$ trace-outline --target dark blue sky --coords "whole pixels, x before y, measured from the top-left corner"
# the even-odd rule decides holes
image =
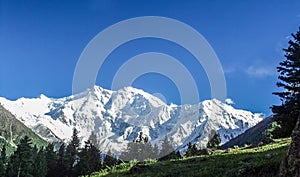
[[[75,1],[27,1],[0,0],[0,96],[15,100],[20,97],[36,97],[42,93],[50,97],[61,97],[70,95],[72,91],[72,82],[74,70],[78,59],[82,51],[92,38],[107,27],[125,19],[142,16],[162,16],[176,19],[193,27],[206,38],[217,54],[225,72],[227,87],[227,96],[235,101],[235,107],[270,114],[269,107],[273,104],[279,104],[279,99],[270,93],[279,89],[275,86],[277,79],[276,67],[283,58],[282,48],[287,46],[287,42],[291,33],[296,32],[300,24],[300,1],[295,0],[283,1],[215,1],[163,1],[159,0],[147,1],[134,0],[122,1],[111,0]],[[190,53],[183,48],[168,41],[150,38],[146,38],[129,42],[116,49],[106,60],[99,72],[96,84],[109,89],[114,75],[120,66],[128,59],[136,55],[146,52],[160,52],[173,56],[188,68],[197,83],[201,100],[210,98],[210,88],[206,74]],[[179,93],[173,82],[166,77],[159,74],[147,74],[140,77],[134,82],[133,86],[152,93],[160,93],[164,95],[168,102],[180,103]]]

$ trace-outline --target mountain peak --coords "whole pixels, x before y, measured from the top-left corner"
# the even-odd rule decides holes
[[[211,100],[206,100],[198,104],[192,105],[167,105],[160,99],[140,89],[134,88],[129,86],[115,91],[108,90],[96,85],[82,93],[63,98],[49,98],[44,95],[40,95],[39,98],[27,98],[11,101],[4,99],[0,99],[1,104],[11,112],[17,116],[15,117],[42,137],[51,141],[52,137],[68,141],[72,133],[72,129],[75,128],[79,130],[79,135],[82,142],[86,141],[92,132],[96,133],[100,145],[115,152],[119,152],[126,147],[127,143],[134,140],[140,132],[149,138],[150,142],[160,144],[166,135],[172,142],[174,147],[183,147],[189,142],[197,142],[200,147],[205,147],[211,135],[212,130],[217,132],[221,135],[222,144],[242,133],[249,128],[257,124],[261,119],[261,117],[248,111],[234,109],[232,106],[215,99]]]
[[[42,100],[46,100],[51,99],[49,98],[43,94],[40,94],[38,98]]]

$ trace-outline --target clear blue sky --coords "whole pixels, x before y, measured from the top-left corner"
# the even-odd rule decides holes
[[[270,114],[270,105],[279,103],[279,99],[270,93],[279,89],[275,86],[277,79],[276,67],[283,58],[282,48],[287,46],[287,42],[291,33],[296,32],[300,24],[300,0],[294,0],[284,1],[280,0],[270,1],[265,0],[249,1],[224,1],[220,0],[204,1],[163,1],[159,0],[145,1],[138,0],[118,1],[114,0],[70,1],[60,1],[0,0],[0,96],[15,100],[20,97],[36,97],[42,93],[50,97],[61,97],[70,95],[72,91],[72,82],[74,70],[78,59],[83,49],[94,36],[107,27],[125,19],[142,16],[162,16],[177,19],[191,26],[203,35],[214,49],[220,60],[224,70],[227,84],[227,96],[235,101],[235,107]],[[138,54],[146,52],[159,52],[168,54],[176,58],[189,69],[197,83],[201,100],[210,98],[210,87],[205,73],[190,53],[175,44],[162,40],[149,38],[132,41],[117,48],[106,60],[98,74],[97,85],[110,89],[113,76],[120,66],[128,59]],[[162,93],[166,98],[168,103],[172,102],[176,103],[180,102],[178,91],[173,83],[168,78],[158,74],[148,74],[142,76],[135,81],[133,86],[152,93]]]

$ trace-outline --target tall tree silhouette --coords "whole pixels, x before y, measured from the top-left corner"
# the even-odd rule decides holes
[[[33,162],[33,154],[31,145],[32,145],[30,138],[27,136],[26,136],[20,140],[20,144],[17,146],[17,150],[14,153],[10,158],[8,167],[7,172],[7,176],[11,177],[20,176],[29,177],[33,176],[32,174],[32,170],[35,170],[32,168]]]
[[[186,157],[189,157],[197,155],[197,154],[198,148],[197,150],[195,143],[193,146],[191,142],[189,142],[188,145],[188,149],[185,154]]]
[[[6,160],[7,162],[6,157],[6,144],[4,143],[2,147],[0,158],[0,177],[5,177],[6,175]]]
[[[47,173],[47,163],[44,149],[42,147],[41,149],[36,151],[37,152],[32,152],[37,154],[34,155],[34,159],[33,166],[32,175],[36,177],[45,177]]]
[[[282,102],[282,105],[273,105],[272,110],[274,114],[274,117],[281,127],[276,129],[274,133],[275,137],[286,137],[290,136],[296,124],[298,116],[300,112],[300,27],[299,30],[296,34],[292,34],[293,39],[288,42],[289,45],[288,48],[282,50],[285,52],[285,60],[281,62],[277,68],[279,74],[277,86],[283,88],[284,90],[280,92],[274,92],[273,94],[279,96]]]
[[[45,150],[46,151],[45,154],[47,166],[47,177],[58,176],[57,173],[57,167],[56,169],[57,165],[58,157],[56,153],[55,151],[54,153],[54,145],[51,143],[49,143]]]
[[[65,152],[66,150],[65,145],[66,144],[62,143],[58,151],[58,157],[56,169],[56,173],[54,174],[58,174],[54,176],[65,176],[67,175],[67,171],[69,166],[69,161],[66,156],[66,152]]]
[[[71,140],[68,145],[67,145],[65,154],[67,162],[67,175],[70,176],[77,176],[76,168],[75,167],[76,165],[79,161],[79,156],[78,152],[80,144],[80,141],[78,137],[78,130],[75,128],[74,127]]]
[[[219,135],[216,131],[212,131],[212,138],[208,141],[207,146],[207,148],[215,149],[219,148],[219,146],[221,142],[220,136]]]
[[[78,170],[80,175],[90,175],[92,172],[97,171],[101,169],[101,162],[100,157],[101,153],[99,149],[96,147],[95,147],[89,140],[85,142],[85,146],[84,147],[80,152],[79,154],[80,160],[77,166]]]

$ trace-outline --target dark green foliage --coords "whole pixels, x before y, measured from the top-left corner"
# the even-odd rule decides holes
[[[115,165],[119,164],[119,160],[110,152],[112,151],[108,151],[105,156],[103,163],[103,164],[105,167],[108,166],[115,166]]]
[[[101,155],[100,150],[89,141],[86,142],[84,148],[80,149],[79,146],[78,131],[74,128],[72,139],[68,145],[62,144],[57,152],[55,150],[53,144],[49,144],[46,148],[39,148],[35,145],[32,144],[31,139],[27,136],[21,139],[17,147],[15,152],[7,159],[5,151],[6,151],[5,145],[2,148],[0,160],[0,177],[14,177],[18,176],[23,177],[52,177],[56,176],[61,177],[68,177],[84,175],[90,175],[92,172],[100,170],[102,167]],[[116,165],[116,162],[111,162],[111,165]]]
[[[221,140],[219,134],[217,132],[213,132],[213,136],[212,137],[207,144],[207,148],[214,149],[220,148],[219,147],[219,146],[221,142]]]
[[[281,92],[275,92],[272,94],[279,96],[282,102],[282,105],[273,105],[272,108],[274,115],[275,120],[279,123],[280,127],[274,131],[274,136],[279,137],[288,137],[291,135],[292,131],[296,124],[298,116],[300,112],[300,27],[299,30],[296,34],[292,34],[293,40],[288,41],[289,45],[288,48],[282,50],[285,52],[285,60],[279,63],[277,70],[279,73],[278,79],[280,80],[277,84],[277,86],[285,89]]]
[[[193,146],[191,142],[188,143],[188,148],[185,154],[186,157],[189,157],[197,155],[198,149],[197,150],[195,143]]]
[[[66,176],[67,174],[67,172],[69,161],[66,156],[65,149],[65,144],[62,143],[58,151],[58,159],[56,168],[57,176]]]
[[[30,177],[34,175],[32,175],[33,167],[33,153],[31,145],[32,145],[31,141],[28,136],[25,136],[24,138],[20,140],[20,144],[18,145],[17,149],[11,157],[9,163],[7,171],[7,176],[11,176],[11,177],[15,176],[19,176]]]
[[[75,168],[77,164],[79,161],[79,156],[78,152],[80,144],[80,142],[78,136],[78,132],[76,128],[74,128],[72,138],[70,142],[67,146],[66,148],[65,157],[67,165],[67,175],[70,176],[78,176],[77,173],[76,168]]]
[[[6,145],[5,143],[2,147],[1,151],[0,162],[0,177],[5,177],[6,175],[6,160],[7,162],[6,155]]]
[[[33,153],[36,153],[35,158],[33,164],[33,166],[32,175],[36,177],[42,177],[46,176],[47,172],[47,166],[46,155],[45,155],[46,153],[43,148],[38,151]]]
[[[93,172],[100,170],[102,167],[100,157],[101,153],[99,149],[97,149],[90,141],[86,141],[85,144],[84,148],[81,150],[79,154],[80,160],[77,166],[79,174],[82,175],[89,175]]]
[[[58,156],[54,150],[54,145],[51,143],[50,142],[46,148],[45,153],[45,154],[47,166],[47,175],[45,176],[50,177],[57,176],[57,168],[56,170],[57,166]]]
[[[160,158],[159,157],[159,161],[164,161],[174,159],[179,159],[183,157],[181,156],[179,151],[177,151],[173,150],[173,151],[166,155]]]
[[[171,177],[175,176],[186,177],[258,177],[273,177],[277,175],[280,163],[286,152],[290,143],[290,139],[276,139],[274,142],[260,147],[250,148],[243,148],[233,149],[228,152],[224,150],[220,150],[216,151],[212,154],[186,158],[175,160],[174,159],[165,161],[146,161],[142,163],[133,162],[121,164],[115,168],[108,168],[99,172],[94,174],[94,177],[104,176],[109,177],[120,177],[139,176],[144,177],[148,176],[163,177]],[[132,169],[136,165],[141,164],[138,168]]]

